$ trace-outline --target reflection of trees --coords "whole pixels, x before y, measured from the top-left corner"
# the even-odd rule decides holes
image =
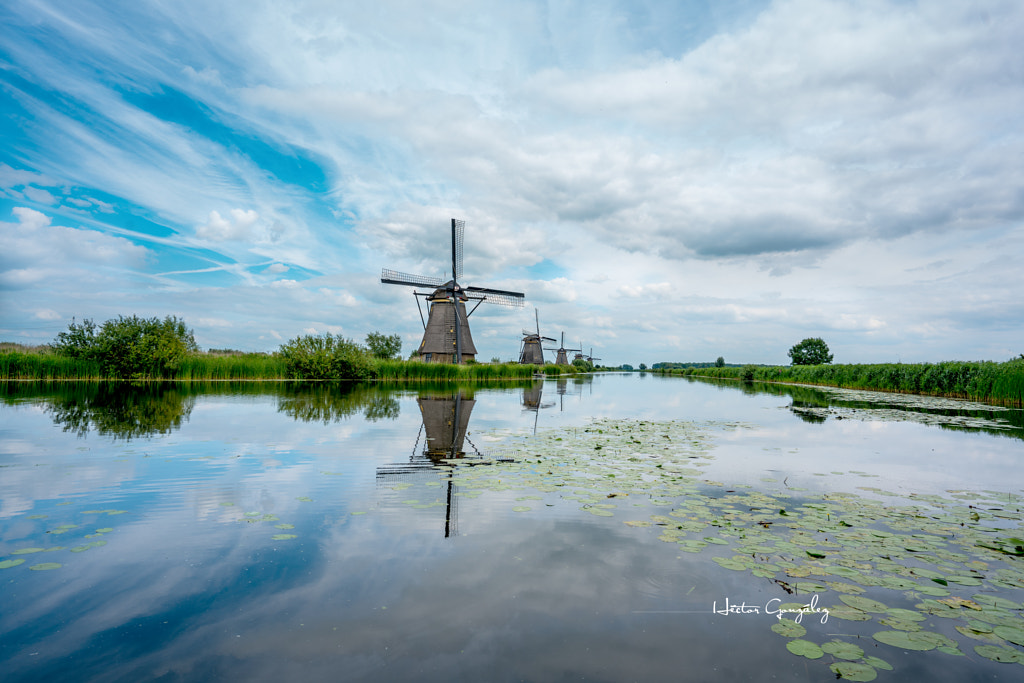
[[[396,419],[400,413],[400,404],[390,389],[378,384],[331,383],[314,384],[304,383],[290,383],[278,386],[278,410],[295,419],[307,422],[316,421],[327,423],[350,417],[361,412],[367,420]]]
[[[83,438],[91,431],[118,439],[132,439],[159,433],[165,434],[177,429],[187,420],[195,404],[195,395],[158,382],[136,385],[121,383],[75,383],[60,385],[56,395],[51,394],[42,404],[55,423],[62,426],[64,431],[70,431]]]
[[[867,414],[883,410],[904,412],[910,417],[916,414],[923,417],[921,421],[927,421],[927,416],[940,416],[948,418],[968,418],[1006,423],[1006,428],[989,427],[982,424],[958,424],[954,422],[941,422],[936,425],[941,428],[962,431],[977,431],[1024,440],[1024,411],[993,406],[991,410],[973,408],[948,407],[955,403],[946,399],[933,399],[927,396],[913,397],[903,394],[887,394],[883,392],[873,392],[878,400],[866,400],[804,385],[756,382],[739,382],[689,376],[688,381],[712,384],[723,390],[734,389],[749,395],[767,394],[777,396],[787,396],[793,399],[789,409],[800,419],[810,423],[823,423],[837,409],[845,409],[852,412],[863,411]]]

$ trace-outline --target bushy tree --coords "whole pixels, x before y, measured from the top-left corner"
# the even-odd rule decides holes
[[[59,333],[53,347],[57,353],[75,358],[90,359],[99,362],[104,373],[115,377],[127,379],[155,378],[177,369],[188,354],[197,352],[198,348],[192,332],[183,321],[174,316],[168,316],[161,320],[156,317],[146,319],[133,315],[107,320],[98,329],[91,320],[85,318],[80,326],[72,321],[67,332]]]
[[[594,368],[592,361],[587,360],[583,358],[577,358],[572,361],[572,365],[576,367],[580,372],[592,372]]]
[[[795,345],[788,352],[792,365],[811,365],[828,364],[832,362],[833,356],[829,351],[828,347],[824,340],[820,338],[807,338]]]
[[[363,347],[349,339],[326,333],[322,335],[308,335],[297,337],[282,345],[279,351],[291,376],[301,379],[366,379],[372,376],[372,363],[369,352]]]
[[[382,359],[390,359],[401,355],[402,340],[398,334],[386,335],[375,331],[368,334],[366,338],[366,345],[373,356]]]
[[[724,357],[720,356],[716,359],[715,363],[715,367],[725,367],[725,362]]]

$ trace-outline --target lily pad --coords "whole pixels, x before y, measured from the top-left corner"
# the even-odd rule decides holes
[[[787,638],[798,638],[806,634],[806,628],[790,619],[780,619],[770,627],[772,631]]]
[[[41,571],[56,569],[62,567],[62,564],[58,563],[51,562],[47,563],[41,563],[33,565],[29,567],[30,570]]]
[[[20,559],[17,559],[0,561],[0,569],[5,569],[9,568],[23,564],[26,560],[18,558]]]
[[[864,651],[858,646],[842,641],[835,640],[822,644],[820,647],[824,652],[840,659],[849,660],[860,660],[864,655]]]
[[[276,534],[271,537],[271,540],[285,540],[292,539],[298,537],[294,534]]]
[[[797,638],[787,642],[786,647],[791,653],[811,659],[820,659],[824,654],[823,650],[813,642]]]
[[[862,682],[874,681],[877,677],[877,671],[872,667],[864,663],[846,662],[837,662],[830,665],[830,670],[835,674],[837,679]]]
[[[978,645],[974,649],[976,653],[981,656],[994,661],[1004,663],[1019,663],[1024,664],[1024,653],[1009,647],[994,645]]]
[[[858,595],[840,595],[840,600],[848,605],[860,610],[867,612],[881,613],[885,612],[889,609],[885,604],[867,597]]]

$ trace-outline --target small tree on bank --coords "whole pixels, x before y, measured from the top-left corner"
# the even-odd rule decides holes
[[[832,362],[833,356],[824,340],[820,338],[806,338],[798,344],[794,345],[788,352],[792,365],[813,365],[828,364]]]
[[[401,354],[402,341],[398,334],[386,335],[375,331],[368,334],[366,338],[366,345],[371,353],[375,358],[386,359],[391,359]]]
[[[725,361],[724,357],[720,356],[716,359],[715,363],[715,367],[725,367]]]

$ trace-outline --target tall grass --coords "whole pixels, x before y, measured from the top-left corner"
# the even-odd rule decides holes
[[[538,366],[513,363],[495,364],[472,363],[460,365],[397,360],[374,360],[369,361],[370,378],[380,380],[487,380],[531,378],[538,371],[547,375],[572,374],[578,372],[575,367],[554,365]],[[173,368],[167,369],[162,376],[144,379],[178,381],[281,380],[294,378],[285,360],[278,354],[261,354],[257,353],[228,355],[198,353],[188,355]],[[105,372],[98,361],[72,358],[47,351],[30,352],[20,351],[0,351],[0,380],[106,380],[115,378]],[[351,379],[346,377],[328,377],[325,379]]]
[[[537,369],[535,365],[523,365],[511,363],[497,364],[466,364],[462,365],[435,363],[427,363],[416,361],[380,360],[375,363],[375,377],[380,380],[411,380],[415,379],[436,380],[477,380],[530,378]]]
[[[695,368],[675,369],[662,373],[667,374],[817,385],[846,388],[920,394],[977,400],[1016,406],[1024,405],[1024,358],[1002,363],[987,361],[974,362],[952,361],[930,364],[851,364],[796,366],[755,366],[715,368]]]
[[[192,380],[238,380],[283,379],[288,377],[286,364],[279,355],[255,354],[221,355],[197,354],[187,356],[176,370],[169,375],[168,379],[191,381]]]

